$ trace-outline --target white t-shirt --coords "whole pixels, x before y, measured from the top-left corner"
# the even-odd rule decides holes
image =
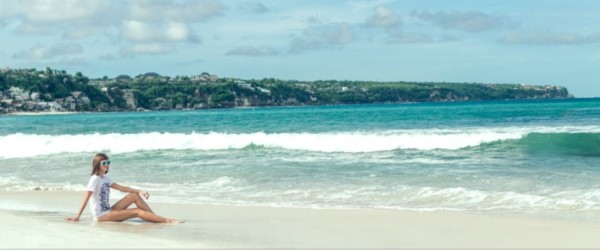
[[[103,215],[111,211],[111,207],[109,203],[110,187],[113,183],[111,179],[105,174],[103,178],[97,175],[92,175],[89,181],[87,186],[87,190],[93,192],[91,196],[91,201],[90,207],[92,215],[95,218]]]

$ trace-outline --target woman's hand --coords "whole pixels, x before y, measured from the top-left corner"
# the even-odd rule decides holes
[[[76,217],[68,217],[64,219],[67,221],[71,221],[75,222],[79,221],[79,217],[75,216]]]
[[[141,196],[140,197],[146,198],[144,199],[149,199],[149,193],[145,191],[140,191],[137,193]]]

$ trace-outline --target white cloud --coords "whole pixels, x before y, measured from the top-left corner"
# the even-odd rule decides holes
[[[19,33],[24,34],[30,35],[49,36],[55,34],[53,30],[46,27],[48,26],[44,25],[41,25],[33,23],[28,22],[24,22],[19,25],[16,29]]]
[[[90,26],[88,27],[73,27],[64,31],[62,35],[62,38],[66,40],[75,40],[84,39],[92,37],[94,37],[99,34],[101,34],[106,31],[106,27],[96,27]]]
[[[198,40],[192,33],[191,29],[187,24],[169,21],[161,24],[147,23],[129,20],[123,22],[122,34],[125,39],[137,42],[194,42]]]
[[[122,56],[161,54],[174,52],[183,43],[197,43],[201,40],[194,32],[192,27],[199,22],[203,22],[221,15],[226,11],[227,7],[218,0],[186,0],[176,1],[154,0],[135,0],[131,1],[109,0],[96,1],[80,0],[63,0],[59,1],[43,0],[30,0],[24,1],[0,0],[0,28],[9,27],[11,32],[29,35],[43,35],[65,40],[73,40],[86,39],[94,41],[100,41],[108,38],[111,43],[122,48],[118,51],[111,51]],[[27,59],[48,59],[62,55],[59,47],[37,46],[14,54],[12,58]],[[263,5],[258,3],[242,5],[249,10],[256,12],[264,12],[269,10]],[[79,54],[84,49],[78,44]]]
[[[89,19],[91,17],[100,15],[111,10],[111,7],[117,2],[109,1],[99,1],[77,0],[62,0],[58,2],[49,0],[29,0],[25,1],[16,1],[14,9],[16,12],[15,14],[23,17],[28,21],[40,23],[49,22],[66,22]]]
[[[131,2],[130,7],[130,18],[135,20],[148,21],[155,21],[170,20],[178,22],[197,22],[204,21],[222,14],[227,9],[220,1],[214,0],[207,0],[185,1],[181,2],[158,0],[136,0]]]
[[[12,11],[8,8],[10,8],[12,2],[11,2],[4,0],[0,0],[0,18],[5,18],[10,15],[8,14]]]
[[[126,46],[121,49],[121,53],[123,56],[144,55],[149,55],[166,54],[171,53],[176,51],[175,47],[171,44],[155,43],[142,43],[138,44],[134,44]]]
[[[383,6],[379,6],[374,9],[374,14],[367,19],[365,25],[368,27],[395,28],[399,27],[401,24],[401,18],[391,9]]]
[[[180,1],[148,0],[125,1],[115,0],[89,1],[85,0],[63,0],[59,1],[41,0],[14,1],[8,0],[0,0],[0,29],[4,26],[9,27],[9,32],[38,36],[42,35],[65,40],[81,40],[85,39],[96,42],[109,40],[115,48],[121,47],[120,51],[112,51],[113,54],[128,55],[158,54],[174,52],[181,43],[200,43],[200,38],[194,34],[193,25],[198,22],[202,22],[223,14],[227,8],[217,0]],[[58,55],[55,49],[41,46],[37,46],[14,54],[13,58],[30,59],[51,58]]]
[[[435,41],[435,39],[430,36],[424,34],[412,33],[405,32],[398,30],[394,29],[396,30],[390,30],[388,33],[388,42],[393,43],[430,43]]]
[[[37,46],[18,52],[13,55],[13,58],[17,59],[32,60],[39,60],[55,58],[63,55],[78,54],[82,53],[83,49],[81,45],[74,43],[62,43],[49,47]]]
[[[505,18],[494,16],[478,11],[465,11],[443,12],[433,13],[425,11],[423,12],[413,12],[412,15],[421,20],[431,23],[444,29],[459,30],[469,32],[481,32],[498,29],[517,26],[517,24]]]
[[[354,41],[356,36],[354,33],[353,29],[349,23],[332,23],[332,24],[317,26],[310,26],[303,31],[302,35],[293,39],[291,43],[290,53],[301,53],[305,51],[310,50],[329,48],[339,48]]]
[[[241,11],[246,12],[261,14],[263,14],[269,12],[269,10],[264,4],[255,2],[249,2],[247,3],[239,4],[238,7]]]
[[[392,4],[398,1],[399,0],[351,0],[346,3],[353,8],[353,9],[361,11],[366,10],[370,10],[379,6],[383,6],[385,5]]]
[[[19,1],[11,1],[3,0],[4,4],[0,4],[0,17],[15,24],[14,31],[22,34],[33,35],[62,35],[64,39],[82,38],[71,34],[74,30],[93,30],[97,32],[91,35],[96,35],[101,33],[109,27],[119,24],[123,17],[123,7],[125,2],[113,0],[97,1],[74,0],[54,1],[43,0]]]
[[[182,23],[168,23],[165,33],[165,37],[173,41],[184,41],[188,40],[191,36],[191,29],[186,25]]]
[[[510,34],[501,39],[500,41],[507,44],[541,45],[570,45],[589,44],[593,44],[600,43],[600,33],[593,33],[588,35],[584,35],[567,32],[558,33],[540,32],[530,32],[526,33],[516,33]]]
[[[374,29],[383,29],[387,37],[386,39],[388,43],[430,43],[442,40],[440,39],[436,39],[430,35],[405,31],[403,28],[403,23],[401,17],[390,8],[382,6],[378,6],[373,9],[373,14],[366,19],[363,25],[363,27]]]
[[[232,50],[226,53],[227,56],[250,56],[254,57],[265,56],[274,56],[278,54],[278,52],[272,48],[265,46],[259,47],[249,46],[245,46],[243,47],[239,47]]]

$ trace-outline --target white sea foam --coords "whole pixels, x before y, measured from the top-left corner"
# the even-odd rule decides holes
[[[0,191],[64,191],[84,191],[85,187],[84,183],[79,184],[67,183],[41,183],[16,177],[10,176],[0,176]]]
[[[519,133],[498,133],[492,132],[445,134],[405,133],[386,135],[370,133],[325,133],[321,134],[293,133],[268,134],[260,132],[259,133],[241,134],[214,133],[202,134],[147,133],[133,134],[102,134],[68,135],[47,135],[13,134],[0,137],[0,157],[9,158],[30,157],[62,153],[93,152],[105,151],[113,153],[124,153],[147,150],[210,150],[241,149],[252,145],[273,148],[327,152],[365,152],[386,151],[398,149],[415,149],[420,150],[443,149],[457,149],[494,141],[519,138],[523,135]]]
[[[230,177],[222,176],[205,182],[189,183],[121,183],[125,185],[141,188],[151,193],[154,201],[171,203],[227,205],[253,205],[283,207],[336,208],[356,208],[422,211],[436,211],[440,210],[453,211],[469,210],[474,211],[568,211],[573,212],[600,211],[600,189],[589,189],[535,193],[523,193],[511,191],[485,190],[462,187],[427,187],[400,185],[372,185],[366,186],[344,185],[333,185],[328,187],[296,186],[292,188],[284,188],[261,185]],[[85,186],[66,183],[36,183],[13,177],[0,177],[0,191],[16,192],[36,190],[59,191],[83,191]],[[113,198],[119,198],[123,195],[117,192]]]
[[[164,192],[156,191],[155,199],[167,202],[180,203],[191,203],[225,205],[254,205],[284,207],[333,208],[357,208],[420,211],[459,211],[463,210],[476,211],[568,211],[573,212],[600,211],[600,204],[598,200],[584,198],[590,193],[599,191],[575,191],[574,196],[550,195],[497,191],[487,191],[457,187],[450,188],[412,187],[406,186],[391,188],[373,186],[369,187],[349,188],[336,190],[336,188],[324,189],[260,190],[250,188],[234,192],[223,190],[196,190],[183,196],[175,195],[171,192]]]
[[[265,185],[258,185],[234,178],[224,176],[201,183],[187,183],[159,185],[148,183],[138,184],[153,192],[156,200],[175,203],[190,203],[224,205],[259,205],[264,206],[287,207],[332,208],[358,208],[421,211],[435,211],[439,210],[456,211],[464,210],[493,211],[539,211],[600,211],[599,189],[593,189],[535,193],[524,193],[511,191],[491,190],[485,190],[462,187],[437,187],[398,185],[371,185],[367,186],[345,185],[334,185],[326,187],[308,186],[296,186],[288,188],[272,187]]]
[[[104,134],[48,135],[26,134],[19,133],[0,136],[0,158],[16,158],[65,153],[96,152],[125,153],[140,151],[163,150],[215,150],[238,149],[253,146],[323,152],[347,152],[352,153],[386,151],[401,149],[430,150],[438,149],[453,150],[474,146],[497,141],[519,139],[531,132],[548,133],[600,132],[600,127],[528,127],[524,128],[485,128],[455,129],[403,130],[368,132],[289,133],[266,133],[262,132],[241,134],[231,133],[160,133],[156,132],[132,134],[122,134],[116,133]]]

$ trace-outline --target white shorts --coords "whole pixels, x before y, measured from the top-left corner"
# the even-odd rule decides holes
[[[94,216],[93,219],[94,222],[99,222],[99,217],[100,217],[107,214],[113,210],[108,210],[106,211],[105,211],[101,213],[97,216]]]

